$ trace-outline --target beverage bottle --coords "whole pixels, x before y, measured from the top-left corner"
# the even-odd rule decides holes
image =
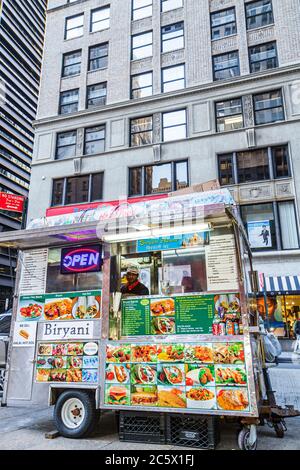
[[[226,325],[225,321],[220,321],[218,327],[220,337],[221,336],[222,336],[226,335]]]
[[[213,335],[217,336],[218,334],[219,336],[219,323],[220,321],[217,315],[215,315],[212,326],[212,331]]]
[[[229,335],[234,335],[234,323],[231,319],[227,319],[226,322],[226,334]]]
[[[239,321],[237,318],[234,322],[234,335],[238,335],[240,334]]]

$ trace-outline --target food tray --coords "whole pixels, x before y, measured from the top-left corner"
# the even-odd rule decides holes
[[[120,411],[119,428],[119,438],[121,441],[132,442],[162,444],[166,444],[165,425],[165,415],[161,413],[129,411]]]
[[[166,416],[166,436],[167,444],[204,449],[215,449],[220,440],[219,429],[219,421],[217,417],[196,415],[186,415],[170,414]]]

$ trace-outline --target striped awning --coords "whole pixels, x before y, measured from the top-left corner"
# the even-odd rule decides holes
[[[266,292],[273,293],[280,293],[285,294],[299,292],[300,295],[300,276],[277,276],[271,277],[265,276]]]

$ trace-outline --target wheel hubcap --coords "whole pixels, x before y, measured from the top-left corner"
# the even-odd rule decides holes
[[[76,429],[81,425],[84,420],[85,416],[85,411],[83,403],[79,399],[75,398],[71,398],[65,402],[62,408],[61,414],[63,422],[65,426],[71,429]]]

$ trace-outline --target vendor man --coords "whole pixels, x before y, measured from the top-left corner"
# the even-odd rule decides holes
[[[141,296],[145,295],[149,295],[149,291],[147,287],[138,280],[139,276],[139,268],[136,266],[128,266],[126,276],[127,282],[128,283],[121,287],[121,293],[124,295]]]

